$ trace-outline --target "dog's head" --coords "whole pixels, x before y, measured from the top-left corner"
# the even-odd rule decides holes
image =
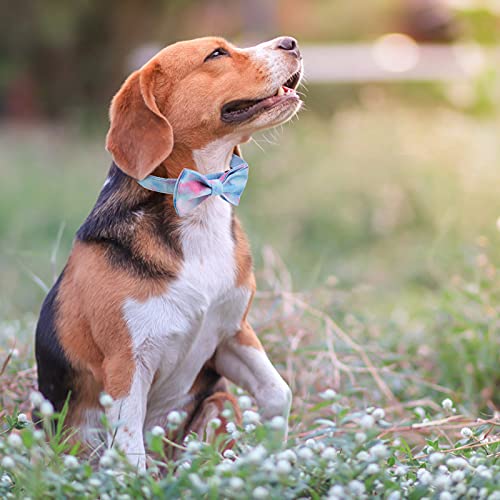
[[[174,44],[165,48],[127,79],[112,101],[110,112],[111,127],[108,133],[106,146],[121,169],[134,178],[143,179],[171,154],[175,143],[194,150],[223,137],[229,137],[237,144],[245,141],[256,131],[276,126],[290,119],[300,109],[301,101],[295,90],[300,81],[302,73],[302,61],[296,40],[289,37],[281,37],[250,48],[240,49],[220,38],[208,37]]]

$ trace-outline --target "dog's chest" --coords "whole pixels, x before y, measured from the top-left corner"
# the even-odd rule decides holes
[[[210,199],[197,209],[195,215],[185,219],[180,231],[184,259],[179,277],[167,284],[165,293],[142,302],[128,299],[124,306],[124,314],[132,339],[136,356],[147,370],[155,372],[159,383],[168,383],[175,391],[186,392],[190,387],[196,375],[224,337],[235,334],[238,329],[250,295],[249,290],[236,288],[235,244],[231,232],[231,207],[221,199]]]

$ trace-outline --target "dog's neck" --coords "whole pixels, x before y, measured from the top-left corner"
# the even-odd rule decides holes
[[[230,162],[234,149],[237,144],[234,140],[229,140],[224,138],[216,140],[198,149],[192,149],[181,144],[176,145],[167,159],[155,170],[154,175],[169,178],[177,178],[185,167],[194,170],[206,175],[210,173],[221,172],[230,169]]]

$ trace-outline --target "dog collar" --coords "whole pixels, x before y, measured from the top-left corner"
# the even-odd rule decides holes
[[[146,189],[156,192],[173,195],[174,208],[179,216],[185,215],[211,196],[219,196],[230,204],[237,206],[244,190],[248,179],[248,163],[233,153],[230,164],[230,170],[218,173],[204,175],[194,170],[188,169],[183,169],[178,179],[166,178],[150,175],[144,179],[137,182]]]

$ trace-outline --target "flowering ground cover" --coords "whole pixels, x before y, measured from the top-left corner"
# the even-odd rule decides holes
[[[500,418],[496,410],[498,386],[485,384],[496,374],[496,364],[488,365],[488,352],[466,332],[471,328],[488,331],[491,336],[487,351],[498,348],[498,307],[484,319],[481,312],[491,305],[496,289],[491,269],[485,273],[483,261],[476,272],[481,288],[473,291],[472,283],[458,277],[443,296],[449,316],[446,322],[441,316],[420,318],[420,330],[400,318],[383,325],[357,314],[352,302],[358,292],[339,290],[335,284],[303,295],[284,291],[275,256],[262,272],[273,285],[257,297],[253,320],[278,367],[290,383],[295,395],[288,441],[282,444],[283,419],[279,417],[262,423],[251,398],[234,387],[244,414],[242,427],[235,424],[229,407],[223,413],[229,423],[214,444],[208,445],[191,435],[183,444],[170,441],[184,417],[179,411],[170,413],[167,428],[153,427],[147,438],[150,456],[148,472],[138,473],[116,449],[100,450],[100,458],[93,458],[94,466],[78,457],[77,449],[66,443],[69,436],[59,424],[65,415],[54,415],[52,407],[34,389],[30,339],[34,318],[2,323],[1,328],[7,343],[16,341],[2,367],[0,458],[0,497],[5,498],[289,498],[375,498],[500,499]],[[458,350],[452,358],[461,362],[478,394],[468,396],[467,388],[440,385],[450,374],[440,374],[453,349]],[[437,331],[457,334],[457,341],[446,345],[446,354],[440,351]],[[30,419],[30,408],[37,406],[44,420],[44,428],[36,431]],[[382,342],[377,333],[380,328],[389,333]],[[209,425],[215,430],[223,424],[216,418]],[[235,447],[226,451],[224,444],[235,439]],[[111,397],[102,394],[101,403],[106,407]],[[460,359],[460,350],[467,351],[471,359]],[[173,446],[178,452],[173,459]]]
[[[138,474],[117,451],[105,451],[94,467],[78,457],[62,430],[51,431],[52,408],[35,394],[33,335],[37,312],[43,296],[65,261],[75,231],[89,210],[106,175],[107,157],[100,138],[40,128],[30,132],[11,129],[0,134],[0,242],[0,498],[392,498],[430,499],[469,498],[498,499],[500,487],[500,341],[499,234],[496,224],[500,214],[498,113],[479,118],[441,104],[425,108],[402,102],[379,89],[364,89],[357,104],[347,105],[328,118],[306,113],[277,139],[278,147],[258,138],[262,150],[250,144],[244,151],[252,170],[247,190],[238,211],[252,240],[259,288],[250,319],[274,363],[292,388],[294,396],[287,444],[280,444],[282,421],[260,422],[257,409],[247,394],[238,394],[246,419],[241,429],[231,423],[216,445],[207,445],[190,438],[172,459],[170,435],[184,416],[172,413],[168,429],[154,429],[148,437],[151,459],[147,474]],[[30,420],[33,401],[47,420],[46,430],[35,430]],[[225,440],[237,438],[233,450],[223,452]]]

